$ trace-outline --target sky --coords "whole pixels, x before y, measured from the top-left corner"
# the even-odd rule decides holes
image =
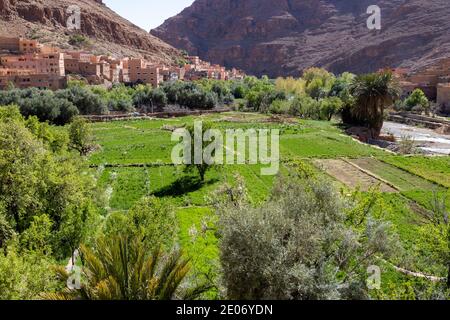
[[[159,26],[167,19],[181,12],[185,8],[191,5],[195,0],[102,0],[106,5],[123,17],[147,31]]]

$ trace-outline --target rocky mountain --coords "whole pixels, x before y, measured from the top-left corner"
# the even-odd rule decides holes
[[[450,0],[240,0],[196,0],[192,5],[150,33],[178,48],[212,62],[241,68],[247,72],[257,75],[267,74],[271,76],[288,75],[297,75],[304,69],[311,66],[323,66],[335,72],[350,71],[358,73],[374,71],[384,67],[408,67],[415,69],[431,64],[444,57],[450,57]],[[381,30],[368,30],[367,20],[371,15],[366,13],[369,5],[378,5],[381,10]]]
[[[144,57],[151,61],[168,63],[172,62],[179,57],[179,51],[131,23],[111,10],[99,0],[0,0],[0,36],[21,36],[40,41],[41,43],[55,45],[62,48],[77,48],[86,49],[99,54],[109,54],[138,57]],[[75,11],[68,10],[71,5],[79,6],[80,12],[81,31],[69,31],[67,27],[67,20]]]

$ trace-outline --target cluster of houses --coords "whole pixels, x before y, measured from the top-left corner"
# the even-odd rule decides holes
[[[18,88],[34,87],[55,90],[65,88],[70,75],[83,77],[89,84],[110,86],[115,83],[148,84],[157,87],[164,81],[186,80],[191,81],[205,78],[221,80],[236,79],[241,79],[245,76],[243,72],[235,69],[229,70],[219,65],[214,65],[203,61],[198,57],[186,57],[187,63],[182,66],[168,66],[152,64],[143,59],[133,58],[114,58],[110,56],[98,56],[87,52],[63,50],[41,44],[37,41],[28,39],[0,37],[0,89],[4,89],[11,84]]]
[[[242,79],[245,75],[242,71],[234,69],[228,70],[222,66],[203,61],[197,56],[186,57],[187,61],[183,66],[168,66],[152,64],[143,59],[135,58],[114,58],[110,56],[96,55],[87,52],[64,50],[44,45],[35,40],[16,38],[0,37],[0,89],[4,89],[11,84],[18,88],[34,87],[54,90],[61,89],[66,87],[69,76],[82,77],[91,84],[109,86],[115,83],[148,84],[157,87],[163,82],[181,80],[192,81],[206,78],[219,80]],[[450,108],[450,58],[446,58],[433,65],[414,72],[407,69],[394,69],[395,74],[399,80],[405,96],[409,95],[414,89],[421,88],[430,100],[436,101],[438,105]]]
[[[408,69],[394,69],[394,73],[398,79],[404,95],[407,96],[417,88],[422,90],[430,100],[436,101],[437,105],[447,107],[444,109],[450,109],[450,57],[439,61],[435,64],[413,72]]]

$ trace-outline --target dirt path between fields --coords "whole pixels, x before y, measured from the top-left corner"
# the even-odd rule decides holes
[[[326,171],[331,176],[351,188],[360,188],[361,191],[369,191],[373,187],[379,185],[381,192],[395,193],[399,191],[384,181],[378,179],[369,173],[346,161],[341,159],[327,159],[325,160],[315,160],[316,165]]]

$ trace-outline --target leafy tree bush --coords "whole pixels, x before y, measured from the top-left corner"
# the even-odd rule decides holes
[[[51,239],[47,242],[51,247],[46,248],[45,252],[52,252],[55,257],[68,257],[83,239],[84,241],[88,235],[87,229],[92,226],[98,213],[96,203],[97,199],[95,185],[90,176],[81,174],[82,166],[78,159],[68,152],[67,136],[55,134],[56,130],[45,124],[37,123],[33,117],[26,121],[21,115],[17,107],[0,107],[0,206],[3,212],[2,229],[13,229],[15,234],[22,238],[24,246],[37,251],[37,247],[29,247],[43,242],[36,235],[39,229],[45,239],[46,227],[51,225]],[[45,220],[43,213],[51,220]],[[61,136],[63,141],[57,141]]]
[[[308,96],[301,96],[296,98],[292,102],[291,110],[291,114],[298,116],[304,119],[309,119],[320,120],[320,105],[318,101]]]
[[[336,97],[332,97],[328,98],[322,99],[320,101],[320,120],[326,120],[330,121],[334,115],[338,114],[342,109],[344,104],[340,98]]]
[[[170,204],[162,200],[155,197],[144,197],[133,206],[126,214],[122,213],[116,213],[111,215],[106,222],[104,230],[105,235],[122,234],[142,238],[149,251],[155,249],[155,244],[164,248],[172,248],[177,229],[175,213]]]
[[[275,82],[276,90],[283,92],[287,95],[292,95],[296,96],[305,94],[306,81],[303,78],[295,79],[293,77],[289,77],[287,78],[277,78]]]
[[[329,96],[334,97],[338,97],[343,103],[343,108],[351,108],[354,103],[354,98],[350,91],[351,86],[356,76],[352,73],[344,72],[338,77],[336,79],[333,84],[329,93]]]
[[[5,211],[5,209],[0,204],[0,248],[2,248],[10,239],[14,237],[15,233],[15,232],[10,222],[6,216]]]
[[[70,125],[69,130],[70,146],[74,149],[79,152],[80,156],[86,156],[94,147],[94,138],[91,127],[87,121],[80,117],[76,117]]]
[[[418,108],[415,110],[421,110],[425,111],[429,114],[430,107],[430,103],[428,99],[424,93],[421,89],[415,89],[410,95],[404,102],[405,108],[406,106],[406,111],[413,111],[413,109]]]
[[[122,84],[118,85],[114,85],[112,89],[108,91],[107,96],[107,103],[109,110],[115,111],[130,112],[134,111],[133,98],[133,88],[128,88]]]
[[[56,97],[60,98],[65,99],[70,102],[78,108],[80,114],[86,115],[95,114],[107,114],[108,110],[104,102],[101,97],[93,93],[89,88],[84,86],[75,85],[64,90],[60,90],[55,93]]]
[[[212,109],[217,106],[219,102],[218,97],[216,93],[207,91],[199,85],[195,83],[191,82],[186,82],[179,81],[173,82],[165,83],[162,87],[168,99],[169,103],[179,105],[191,109]]]
[[[55,261],[48,256],[31,251],[20,251],[17,244],[13,243],[4,249],[0,248],[0,300],[27,300],[36,299],[42,292],[55,290],[60,288],[58,280],[55,275],[50,272],[51,268]]]
[[[48,215],[44,214],[34,216],[29,228],[20,235],[20,239],[21,247],[30,251],[42,253],[45,255],[51,254],[51,247],[52,227],[53,223]]]
[[[233,81],[230,89],[235,99],[242,99],[244,98],[246,94],[247,88],[243,82],[241,81]]]
[[[81,34],[74,34],[70,36],[69,40],[69,44],[79,48],[90,45],[91,44],[88,38]]]
[[[215,167],[213,164],[207,163],[206,159],[202,156],[201,163],[195,163],[195,151],[194,153],[195,147],[195,125],[190,125],[186,127],[191,137],[191,156],[190,154],[191,159],[190,164],[186,164],[186,172],[192,172],[190,171],[195,170],[198,172],[201,182],[204,182],[207,171]],[[201,136],[204,137],[206,131],[212,129],[212,124],[208,122],[203,122],[202,127]],[[202,150],[204,150],[211,142],[202,139]],[[216,154],[211,154],[212,158]]]
[[[224,81],[216,80],[211,89],[211,92],[216,94],[218,98],[219,103],[227,105],[231,104],[234,100],[234,96],[231,91],[231,90]]]
[[[157,111],[161,111],[167,106],[168,100],[166,94],[162,89],[158,88],[159,89],[154,89],[149,86],[144,86],[142,85],[137,87],[133,95],[133,101],[134,105],[138,108],[145,109],[146,112],[150,111],[153,112]]]
[[[360,228],[350,223],[347,213],[352,204],[343,200],[328,181],[311,179],[295,180],[281,180],[275,188],[271,199],[261,207],[255,208],[246,199],[245,187],[239,185],[235,188],[225,187],[216,204],[216,208],[219,215],[220,249],[220,257],[223,270],[223,283],[226,289],[227,297],[231,299],[344,299],[367,298],[368,294],[365,283],[367,266],[377,261],[377,256],[387,256],[397,249],[397,239],[391,232],[389,224],[375,219],[369,215],[364,218]],[[358,212],[371,212],[366,208],[361,208]]]
[[[334,84],[335,80],[335,76],[324,69],[318,68],[311,68],[306,70],[305,70],[302,77],[305,82],[305,90],[308,95],[313,98],[317,99],[326,97],[330,92]]]
[[[25,90],[16,89],[5,91],[0,91],[0,105],[16,105],[20,106],[21,113],[25,116],[37,116],[42,121],[48,121],[57,124],[64,124],[79,113],[76,107],[71,102],[66,99],[54,94],[54,92],[47,90],[40,90],[34,88]]]
[[[290,113],[291,108],[291,104],[289,101],[285,100],[274,100],[271,104],[269,111],[270,113],[279,114],[286,114]]]

